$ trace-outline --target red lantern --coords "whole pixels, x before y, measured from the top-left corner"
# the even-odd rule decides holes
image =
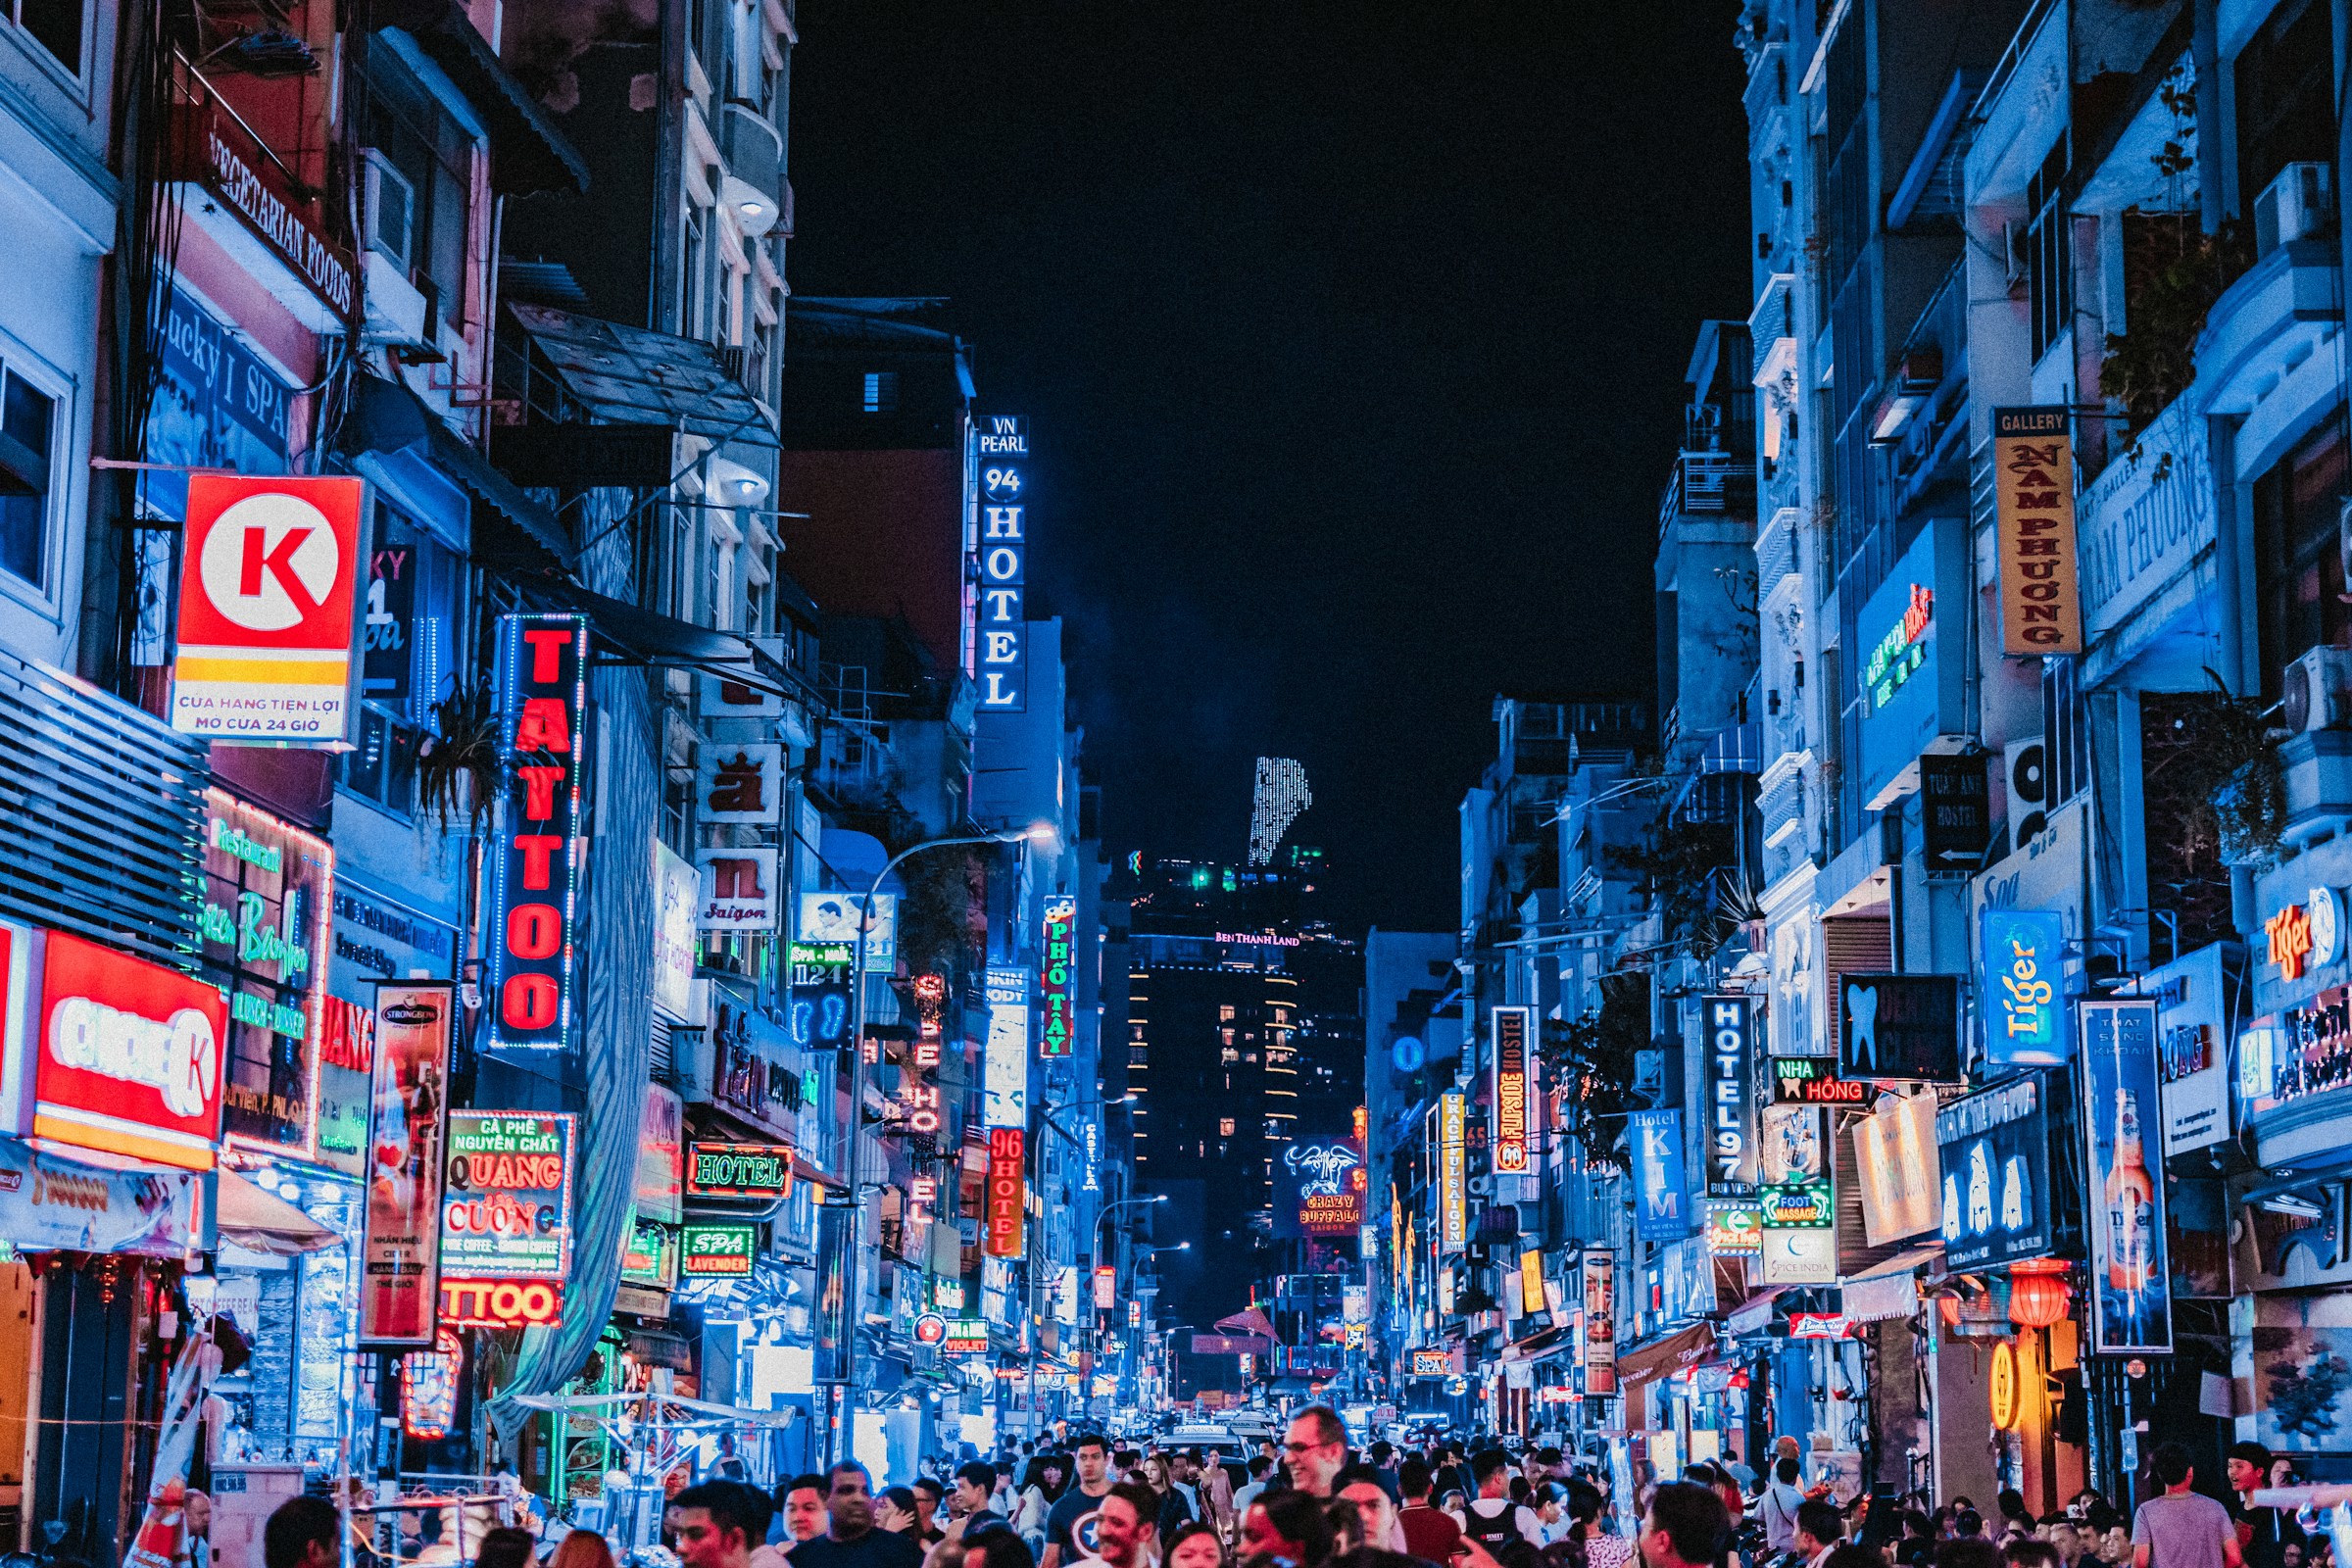
[[[2066,1265],[2056,1259],[2041,1259],[2012,1266],[2009,1319],[2020,1328],[2036,1329],[2051,1327],[2067,1315],[2071,1293],[2065,1279]]]

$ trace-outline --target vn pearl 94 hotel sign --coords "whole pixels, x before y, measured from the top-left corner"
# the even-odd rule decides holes
[[[974,666],[981,711],[1018,713],[1026,710],[1027,640],[1025,590],[1028,526],[1029,428],[1025,416],[987,416],[975,417],[971,439],[976,470],[978,516],[977,540],[978,620]]]

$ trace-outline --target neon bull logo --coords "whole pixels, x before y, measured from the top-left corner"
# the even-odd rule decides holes
[[[1359,1163],[1357,1156],[1345,1147],[1336,1145],[1314,1145],[1305,1147],[1294,1146],[1285,1152],[1284,1158],[1287,1169],[1304,1176],[1300,1189],[1300,1198],[1337,1197],[1342,1194],[1342,1179]]]

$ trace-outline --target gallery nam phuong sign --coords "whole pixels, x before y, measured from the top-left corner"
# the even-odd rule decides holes
[[[2075,477],[2070,410],[2063,405],[1993,409],[1993,447],[1997,522],[1997,556],[2004,654],[2016,657],[2082,653],[2083,649],[2082,606],[2078,572]]]
[[[500,795],[496,835],[489,856],[485,986],[490,1047],[511,1050],[560,1050],[568,1045],[573,1014],[581,823],[587,621],[577,614],[509,614],[500,618],[492,701],[499,727]]]
[[[356,603],[364,542],[365,483],[357,478],[196,473],[188,479],[185,555],[179,598],[172,723],[181,733],[238,742],[325,747],[346,741],[351,709]]]

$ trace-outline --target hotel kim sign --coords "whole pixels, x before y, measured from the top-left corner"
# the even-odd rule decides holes
[[[1026,711],[1027,627],[1025,612],[1029,443],[1026,416],[987,416],[975,417],[973,439],[979,490],[978,570],[979,594],[976,668],[981,712],[1020,713]]]

